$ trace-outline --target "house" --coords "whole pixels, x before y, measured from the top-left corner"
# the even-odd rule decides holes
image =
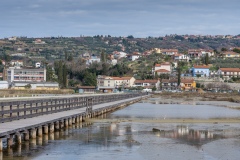
[[[40,82],[46,81],[46,69],[44,68],[33,69],[25,68],[14,67],[10,67],[6,69],[4,69],[3,76],[3,80],[5,80],[9,82],[18,81],[38,82]]]
[[[94,86],[78,86],[79,92],[80,93],[96,93],[96,87]]]
[[[35,63],[35,67],[38,68],[42,67],[41,66],[41,64],[42,63],[39,62]]]
[[[189,57],[192,59],[200,59],[198,58],[202,57],[202,52],[200,50],[196,49],[189,49],[188,52]]]
[[[115,88],[115,80],[113,79],[109,76],[102,75],[98,75],[97,80],[97,89],[103,92],[107,92],[109,93],[113,92],[113,91]]]
[[[160,64],[155,64],[154,68],[152,68],[152,74],[155,75],[155,72],[158,71],[159,73],[168,72],[166,71],[171,72],[172,66],[173,65],[169,62],[165,62]]]
[[[142,87],[150,89],[155,87],[158,91],[160,86],[160,81],[158,80],[153,80],[147,79],[145,80],[136,80],[134,81],[134,85],[132,86],[137,87]]]
[[[95,62],[98,63],[101,61],[100,57],[93,55],[88,59],[86,61],[86,65],[89,65]]]
[[[127,57],[127,53],[123,52],[119,52],[115,51],[113,53],[114,58],[117,59],[123,58]]]
[[[132,87],[134,83],[135,79],[134,77],[113,77],[111,78],[115,80],[114,84],[115,82],[115,87],[118,87],[116,88],[120,87],[129,88],[127,87]]]
[[[137,59],[138,59],[142,56],[141,55],[139,52],[135,52],[132,54],[128,55],[129,59],[129,60],[134,61]]]
[[[162,79],[160,82],[160,88],[163,90],[177,90],[178,88],[178,84],[177,86],[178,80],[176,79]]]
[[[210,69],[209,71],[210,66],[208,65],[195,65],[192,67],[192,71],[193,77],[209,77],[209,75]]]
[[[214,51],[213,50],[205,49],[189,49],[188,52],[189,57],[192,58],[198,59],[203,56],[206,56],[207,53],[209,57],[214,56]]]
[[[195,90],[196,88],[196,83],[194,79],[188,78],[184,79],[186,78],[181,78],[181,84],[180,82],[181,90],[189,91],[191,90]]]
[[[225,51],[227,52],[223,52],[222,54],[224,58],[239,58],[240,56],[240,54],[232,51]]]
[[[227,80],[231,78],[232,77],[240,77],[240,68],[219,68],[219,70],[217,72],[218,75],[223,77],[223,79]]]
[[[161,52],[163,55],[167,55],[172,56],[175,54],[178,54],[178,49],[162,49]]]
[[[134,77],[114,77],[102,75],[98,75],[97,80],[97,86],[100,91],[105,92],[113,92],[114,89],[122,87],[123,88],[128,88],[133,86],[135,79]]]
[[[4,60],[0,60],[2,62],[2,66],[3,64],[5,67],[6,63]]]
[[[175,61],[184,61],[188,62],[190,58],[188,55],[182,54],[174,54],[174,57],[173,57]]]
[[[21,60],[11,60],[10,63],[11,66],[23,66],[23,61]]]
[[[35,44],[46,44],[46,42],[41,40],[42,39],[36,39],[36,40],[32,42]]]
[[[159,69],[154,72],[154,73],[158,75],[159,76],[163,74],[170,74],[171,72],[165,69]]]

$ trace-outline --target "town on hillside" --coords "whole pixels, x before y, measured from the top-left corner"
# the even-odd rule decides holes
[[[156,92],[168,91],[169,92],[197,91],[222,92],[238,92],[240,88],[240,35],[233,36],[229,35],[217,35],[213,36],[207,35],[168,35],[161,37],[133,38],[133,36],[123,37],[116,37],[97,35],[92,37],[87,36],[73,37],[46,37],[40,38],[12,37],[0,39],[0,89],[23,90],[50,90],[71,89],[80,93],[91,93],[100,92],[107,93],[127,91]]]

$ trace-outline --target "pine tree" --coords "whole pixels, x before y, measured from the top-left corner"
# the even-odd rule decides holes
[[[208,53],[206,53],[205,58],[205,64],[208,65],[209,63],[209,57]]]
[[[63,87],[67,87],[67,67],[65,63],[64,62],[63,69]]]

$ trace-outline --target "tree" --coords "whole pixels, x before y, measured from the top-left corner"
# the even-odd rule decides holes
[[[208,53],[206,53],[205,58],[205,64],[208,65],[209,63],[209,57]]]
[[[93,73],[86,72],[84,76],[83,83],[84,86],[97,86],[97,84],[96,75]]]
[[[223,52],[228,50],[225,48],[221,48],[221,52],[222,50]]]
[[[105,63],[106,61],[106,55],[103,49],[101,52],[101,62]]]
[[[62,81],[63,87],[67,87],[68,82],[67,81],[67,67],[65,63],[64,62],[63,69],[63,83]]]

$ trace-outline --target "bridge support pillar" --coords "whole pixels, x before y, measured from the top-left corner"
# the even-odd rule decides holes
[[[69,118],[68,121],[68,125],[71,126],[72,126],[72,118]]]
[[[67,129],[68,127],[68,119],[65,119],[64,121],[64,125]]]
[[[79,116],[80,120],[81,123],[83,121],[82,116]]]
[[[43,129],[42,131],[42,126],[41,126],[39,127],[38,127],[37,131],[37,135],[38,137],[42,137]]]
[[[49,126],[49,133],[53,133],[54,131],[54,123],[51,123]]]
[[[33,128],[31,129],[30,130],[30,138],[32,139],[36,139],[36,130],[37,129]]]
[[[64,128],[64,120],[61,120],[59,123],[59,125],[60,129]]]
[[[9,135],[7,138],[7,147],[10,148],[13,144],[13,135]]]
[[[78,115],[76,118],[76,123],[79,123],[80,119],[80,117]]]
[[[2,138],[0,138],[0,152],[2,152],[3,146]]]
[[[27,131],[24,131],[24,139],[25,141],[29,141],[29,131],[25,130]]]
[[[60,128],[60,124],[58,120],[57,123],[56,121],[54,125],[55,129],[55,130],[59,130]]]
[[[16,140],[18,144],[21,144],[21,135],[18,131],[15,136],[16,136]]]
[[[75,124],[76,118],[74,117],[72,117],[72,124]]]
[[[43,128],[43,132],[44,134],[48,134],[48,125],[44,125]]]

